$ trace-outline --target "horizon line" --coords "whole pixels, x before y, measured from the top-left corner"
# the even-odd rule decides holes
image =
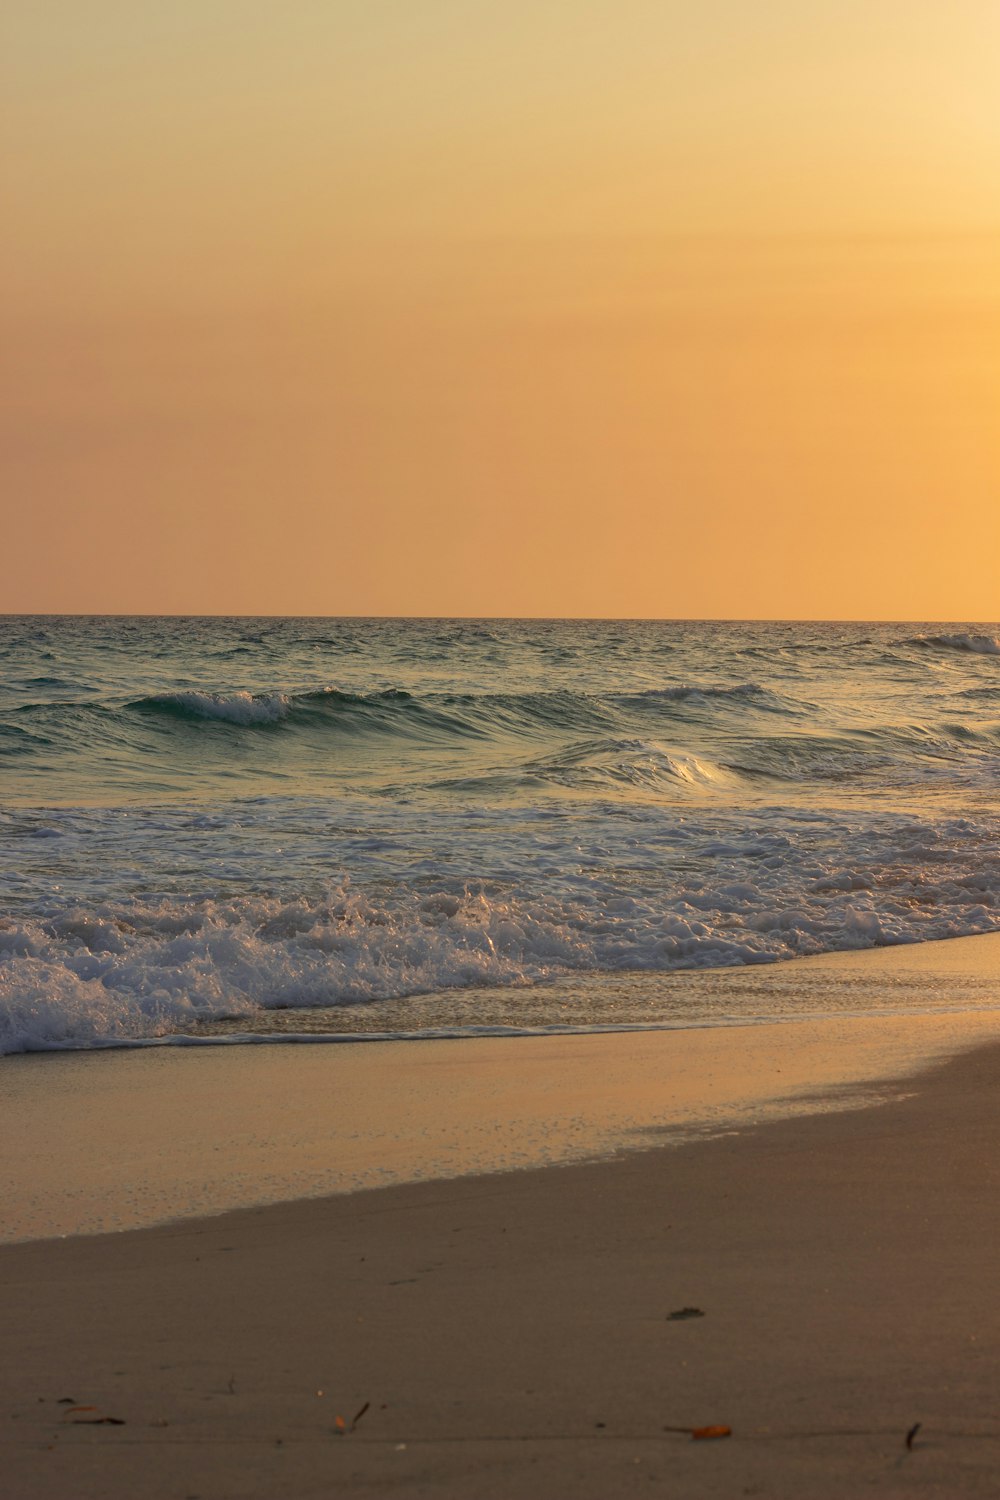
[[[509,623],[647,623],[670,624],[838,624],[842,625],[891,624],[901,625],[934,624],[999,625],[1000,619],[976,619],[938,616],[886,617],[872,616],[677,616],[446,614],[384,614],[350,613],[338,614],[251,612],[99,611],[0,611],[0,620],[33,619],[71,619],[214,620],[237,619],[370,621],[387,622],[470,622],[487,621]]]

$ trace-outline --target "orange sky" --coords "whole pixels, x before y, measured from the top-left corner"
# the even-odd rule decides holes
[[[1000,16],[995,0],[760,0],[505,0],[178,0],[160,8],[125,0],[12,0],[3,23],[3,382],[4,610],[319,613],[997,618],[1000,614],[1000,110],[995,98]]]

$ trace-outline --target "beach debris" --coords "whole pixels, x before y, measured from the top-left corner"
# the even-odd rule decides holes
[[[670,1312],[667,1317],[667,1321],[679,1321],[703,1317],[707,1314],[699,1308],[693,1307],[686,1307]]]
[[[369,1410],[371,1405],[370,1401],[366,1401],[356,1413],[349,1423],[342,1416],[337,1415],[334,1420],[334,1431],[341,1436],[354,1432],[359,1422]]]
[[[63,1417],[73,1417],[72,1425],[126,1425],[124,1419],[106,1415],[88,1416],[76,1415],[80,1413],[93,1413],[99,1410],[95,1405],[73,1405],[68,1408]]]
[[[65,1398],[58,1398],[56,1405],[57,1404],[72,1405],[76,1405],[76,1398],[64,1397]]]
[[[905,1439],[905,1445],[906,1449],[912,1451],[916,1437],[923,1424],[918,1421],[907,1431]]]
[[[694,1440],[710,1440],[728,1437],[732,1435],[732,1428],[726,1425],[717,1424],[699,1427],[675,1426],[665,1425],[662,1430],[666,1432],[682,1433],[688,1435]]]

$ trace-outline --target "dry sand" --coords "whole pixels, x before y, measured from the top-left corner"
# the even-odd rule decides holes
[[[0,1247],[0,1323],[4,1353],[0,1386],[0,1494],[7,1500],[56,1500],[370,1496],[616,1497],[629,1495],[818,1497],[996,1495],[1000,1490],[1000,1311],[998,1307],[1000,1046],[992,1044],[941,1063],[878,1097],[891,1102],[783,1118],[765,1111],[758,1126],[605,1161],[419,1182],[262,1207],[115,1234],[40,1240]],[[679,1428],[729,1425],[731,1437],[695,1441]],[[334,1059],[379,1048],[322,1048]],[[512,1059],[536,1043],[505,1042]],[[704,1316],[670,1320],[688,1306]]]

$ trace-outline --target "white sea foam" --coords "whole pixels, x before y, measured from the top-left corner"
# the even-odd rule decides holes
[[[52,906],[47,913],[8,917],[0,926],[0,1051],[95,1045],[161,1036],[215,1017],[252,1015],[263,1009],[334,1006],[458,987],[515,986],[580,972],[656,971],[763,963],[798,955],[984,932],[1000,927],[1000,840],[997,832],[954,821],[843,828],[822,839],[816,820],[776,814],[749,834],[732,822],[727,837],[692,847],[688,870],[658,871],[665,835],[683,849],[684,820],[657,835],[655,815],[622,831],[606,828],[604,845],[579,845],[575,863],[549,843],[540,847],[535,877],[526,870],[505,889],[462,889],[440,875],[435,885],[425,875],[393,887],[384,881],[330,883],[321,895],[236,895],[224,900],[174,896]],[[384,858],[385,840],[366,839],[363,854],[376,865]],[[642,854],[621,872],[637,833]]]

